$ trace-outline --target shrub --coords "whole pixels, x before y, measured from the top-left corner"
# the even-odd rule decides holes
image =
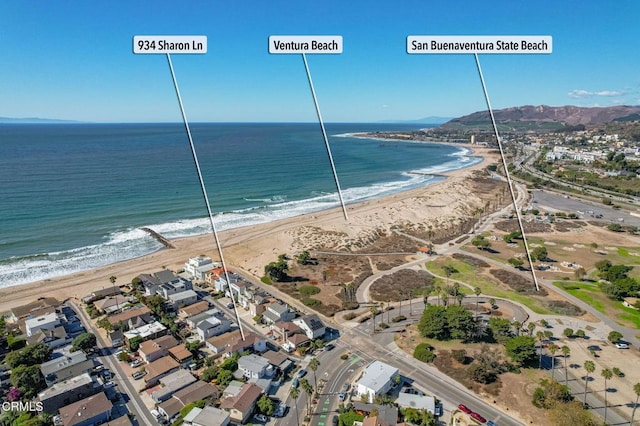
[[[620,342],[620,341],[623,337],[623,335],[619,332],[614,330],[609,333],[608,338],[609,341],[614,344]]]
[[[404,315],[400,315],[391,319],[391,322],[395,323],[400,322],[406,320],[406,317]]]
[[[347,353],[343,353],[340,357],[340,359],[345,360],[347,360],[349,358],[349,354]]]
[[[302,298],[302,303],[306,306],[311,307],[315,307],[321,305],[322,303],[321,301],[313,298],[304,298],[303,300]]]
[[[385,323],[379,323],[378,326],[380,329],[385,329],[389,328],[389,325]]]
[[[317,287],[308,285],[310,286],[303,286],[299,288],[299,293],[303,296],[307,297],[321,292],[321,289]]]
[[[355,313],[351,312],[344,315],[344,319],[348,321],[351,320],[352,320],[358,316]]]
[[[457,361],[463,364],[467,364],[469,360],[469,357],[467,357],[467,353],[465,349],[462,349],[458,350],[452,350],[451,353],[452,357]]]
[[[584,339],[585,337],[586,339],[586,334],[584,330],[578,329],[575,334],[576,336],[576,337]]]
[[[434,348],[430,345],[425,343],[421,343],[415,348],[413,356],[417,359],[423,362],[431,362],[435,359],[436,355],[433,351]]]

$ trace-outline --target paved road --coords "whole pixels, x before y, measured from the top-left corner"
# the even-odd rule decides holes
[[[135,414],[135,420],[139,424],[144,424],[150,426],[158,424],[140,398],[137,392],[120,367],[119,363],[111,353],[111,345],[106,342],[99,333],[93,330],[84,310],[72,301],[68,302],[72,305],[74,310],[78,315],[85,329],[95,334],[97,339],[97,346],[101,349],[101,353],[105,355],[99,357],[100,361],[110,370],[115,377],[112,379],[118,387],[125,387],[120,390],[127,394],[130,399],[127,403],[127,407],[131,413]]]

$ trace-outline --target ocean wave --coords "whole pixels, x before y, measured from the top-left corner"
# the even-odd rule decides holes
[[[162,245],[140,228],[129,228],[108,234],[103,243],[58,252],[42,253],[30,256],[14,257],[0,261],[0,287],[7,287],[66,275],[142,256],[160,249]],[[259,224],[315,212],[339,206],[339,198],[337,192],[312,191],[307,198],[299,200],[287,200],[286,196],[280,195],[244,200],[267,204],[215,214],[213,219],[217,232],[234,228]],[[367,186],[343,189],[342,194],[344,201],[349,204],[381,197],[433,183],[443,179],[433,176],[480,162],[480,158],[457,155],[453,159],[442,164],[402,173],[399,180],[377,183]],[[209,217],[145,225],[169,239],[186,237],[205,234],[212,232]]]

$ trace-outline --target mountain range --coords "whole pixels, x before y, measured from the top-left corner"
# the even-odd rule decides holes
[[[496,123],[502,130],[529,130],[538,129],[555,130],[573,126],[601,124],[617,121],[626,121],[637,120],[640,116],[640,106],[583,107],[573,106],[563,106],[557,107],[542,105],[537,106],[527,105],[526,106],[512,107],[493,111]],[[442,129],[485,129],[491,126],[490,113],[486,110],[477,112],[451,120],[441,126]]]

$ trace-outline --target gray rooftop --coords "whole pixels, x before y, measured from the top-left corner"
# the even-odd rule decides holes
[[[238,368],[244,370],[256,373],[260,372],[267,368],[270,364],[269,360],[258,355],[254,354],[250,354],[242,357],[238,359]]]

